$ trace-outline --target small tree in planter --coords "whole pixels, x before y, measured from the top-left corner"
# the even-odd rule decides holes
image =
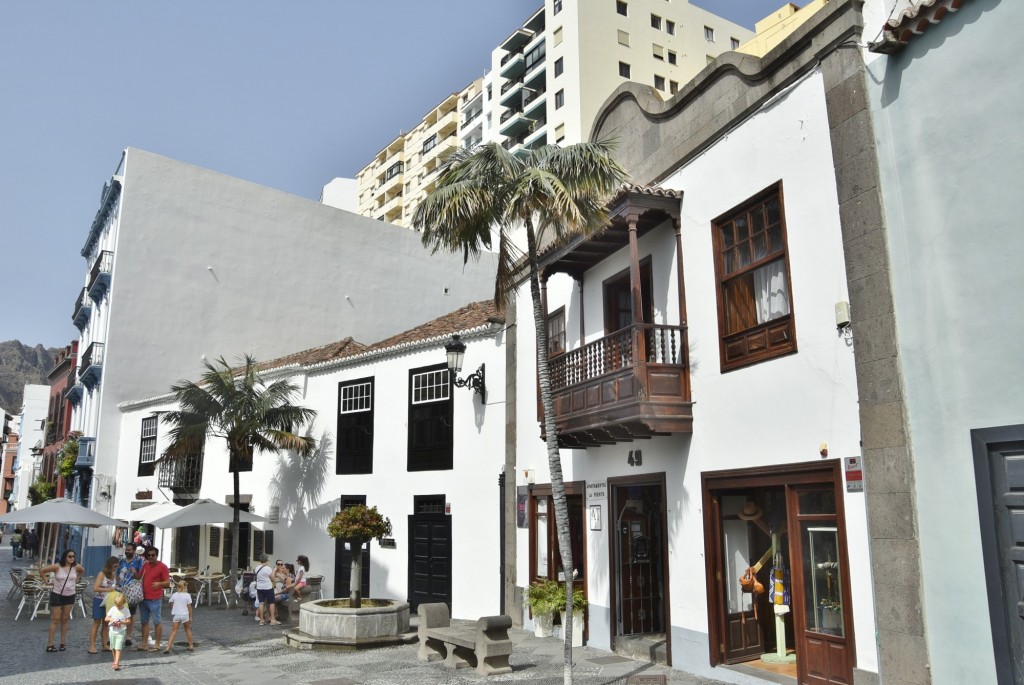
[[[374,538],[379,541],[392,533],[391,521],[379,513],[376,507],[367,507],[363,505],[354,505],[346,508],[334,516],[327,526],[327,532],[330,537],[349,541],[351,548],[350,607],[356,609],[361,608],[361,590],[362,546]]]

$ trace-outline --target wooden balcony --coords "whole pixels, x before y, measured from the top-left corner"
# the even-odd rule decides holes
[[[577,349],[553,357],[548,361],[553,402],[560,447],[569,448],[612,444],[656,435],[692,431],[692,410],[683,326],[639,324],[618,331]]]

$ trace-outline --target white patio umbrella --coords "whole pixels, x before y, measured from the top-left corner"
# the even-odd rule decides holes
[[[181,506],[169,501],[151,503],[143,507],[115,512],[115,517],[123,519],[127,521],[139,521],[145,523],[151,523],[152,519],[158,518],[181,509]]]
[[[58,523],[91,527],[108,526],[127,526],[127,522],[110,517],[77,504],[65,498],[56,498],[45,502],[6,514],[0,516],[0,523]]]
[[[221,523],[229,523],[233,522],[234,508],[208,499],[200,499],[176,511],[147,522],[158,528],[177,528],[198,525]],[[239,521],[246,523],[264,522],[265,518],[243,511],[239,511]]]

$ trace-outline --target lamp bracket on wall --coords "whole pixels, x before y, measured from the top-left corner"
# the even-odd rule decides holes
[[[486,403],[485,368],[485,364],[481,364],[475,373],[469,375],[462,379],[458,378],[457,374],[461,371],[466,347],[457,334],[453,334],[450,340],[445,346],[447,357],[447,364],[453,378],[453,384],[457,387],[469,388],[480,394],[482,401]]]

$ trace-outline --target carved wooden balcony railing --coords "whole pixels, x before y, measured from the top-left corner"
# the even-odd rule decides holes
[[[549,362],[552,395],[560,446],[565,447],[594,446],[677,432],[692,432],[692,419],[686,351],[683,347],[684,326],[640,324],[620,330],[577,349],[552,357]]]

